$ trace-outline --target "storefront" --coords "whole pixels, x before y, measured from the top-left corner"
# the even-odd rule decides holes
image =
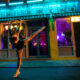
[[[79,53],[80,49],[80,48],[79,44],[80,46],[79,41],[80,43],[79,38],[80,34],[79,36],[80,28],[79,30],[80,22],[80,16],[72,16],[68,17],[61,17],[53,19],[54,21],[53,20],[54,25],[53,23],[54,27],[54,31],[53,28],[51,34],[53,34],[52,37],[53,35],[56,39],[54,41],[54,39],[50,41],[52,46],[53,43],[54,45],[51,50],[52,52],[51,57],[52,55],[52,60],[59,59],[59,60],[70,59],[79,59],[80,57],[80,51]]]
[[[15,51],[14,45],[12,45],[10,40],[11,36],[10,35],[10,31],[11,29],[12,30],[13,27],[17,27],[18,29],[19,25],[20,27],[20,31],[21,29],[20,36],[23,36],[25,38],[29,36],[33,33],[39,29],[43,26],[47,27],[46,28],[45,30],[40,33],[28,43],[25,43],[25,45],[23,55],[24,58],[49,58],[49,50],[50,52],[49,47],[49,31],[48,20],[46,19],[42,19],[38,20],[37,19],[33,20],[26,20],[18,21],[18,20],[6,22],[2,22],[1,24],[1,28],[0,43],[1,43],[0,46],[0,57],[3,58],[13,58],[17,56],[16,53],[16,49]],[[21,27],[20,25],[20,21],[22,23]],[[9,31],[9,26],[10,28],[10,29]]]
[[[51,1],[45,0],[46,1],[38,2],[37,5],[34,1],[34,3],[29,3],[25,4],[24,2],[10,2],[6,5],[1,5],[0,8],[0,58],[14,58],[16,57],[16,53],[15,49],[13,45],[11,45],[10,40],[10,33],[8,27],[9,27],[12,29],[14,27],[21,27],[21,31],[20,36],[21,34],[24,38],[29,36],[34,32],[36,31],[43,26],[46,26],[46,29],[39,34],[32,40],[28,43],[27,42],[24,48],[23,57],[24,58],[43,58],[47,58],[52,60],[65,59],[77,59],[80,57],[79,50],[79,43],[77,42],[80,42],[79,39],[79,28],[78,26],[80,25],[79,22],[80,17],[75,15],[80,15],[80,1],[76,0],[75,1],[73,0],[69,1],[64,0],[60,1],[60,0],[55,1]],[[22,22],[22,25],[20,26],[20,22]]]

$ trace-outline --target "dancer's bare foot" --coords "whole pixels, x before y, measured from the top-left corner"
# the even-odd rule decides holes
[[[20,73],[21,72],[17,71],[16,74],[15,73],[13,77],[16,78]]]

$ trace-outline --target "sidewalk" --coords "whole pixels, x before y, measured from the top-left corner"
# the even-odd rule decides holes
[[[53,61],[48,60],[44,61],[24,61],[22,62],[22,66],[20,67],[25,67],[29,68],[36,67],[34,68],[39,67],[80,67],[80,60],[59,60]],[[17,66],[17,62],[0,62],[0,67],[16,67]]]

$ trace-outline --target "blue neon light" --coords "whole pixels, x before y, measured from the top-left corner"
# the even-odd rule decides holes
[[[6,6],[6,4],[0,4],[0,7]]]
[[[32,1],[27,1],[27,3],[31,3],[42,2],[44,0],[36,0]]]
[[[14,3],[9,3],[9,5],[19,5],[25,3],[23,2],[18,2]]]
[[[2,3],[4,4],[0,4],[0,6],[5,6],[6,5],[6,7],[0,7],[0,19],[3,18],[14,17],[27,16],[31,15],[29,16],[34,15],[41,15],[42,14],[47,15],[47,14],[51,16],[49,17],[57,15],[55,16],[63,16],[67,15],[65,16],[76,15],[80,15],[80,2],[76,1],[74,2],[70,1],[72,2],[69,1],[65,3],[63,2],[56,3],[58,2],[44,3],[38,3],[36,4],[32,3],[34,4],[30,4],[27,6],[23,3],[25,2],[20,1],[22,2],[17,2],[13,3],[15,2],[11,3],[12,2],[8,3],[8,5],[12,5],[14,6],[7,7],[7,5],[6,4]],[[41,0],[33,0],[35,1],[31,0],[29,1],[34,1],[32,2],[37,1],[43,1]],[[16,17],[15,19],[17,19]]]

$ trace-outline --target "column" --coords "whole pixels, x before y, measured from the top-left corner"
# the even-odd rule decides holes
[[[27,22],[25,22],[25,29],[26,37],[28,37],[28,29]],[[26,56],[24,57],[28,58],[29,56],[28,45],[28,43],[26,43]]]
[[[49,32],[50,44],[50,54],[51,60],[53,60],[57,59],[58,55],[58,49],[57,42],[57,38],[56,25],[55,19],[51,18],[49,18],[49,30],[50,28]]]

